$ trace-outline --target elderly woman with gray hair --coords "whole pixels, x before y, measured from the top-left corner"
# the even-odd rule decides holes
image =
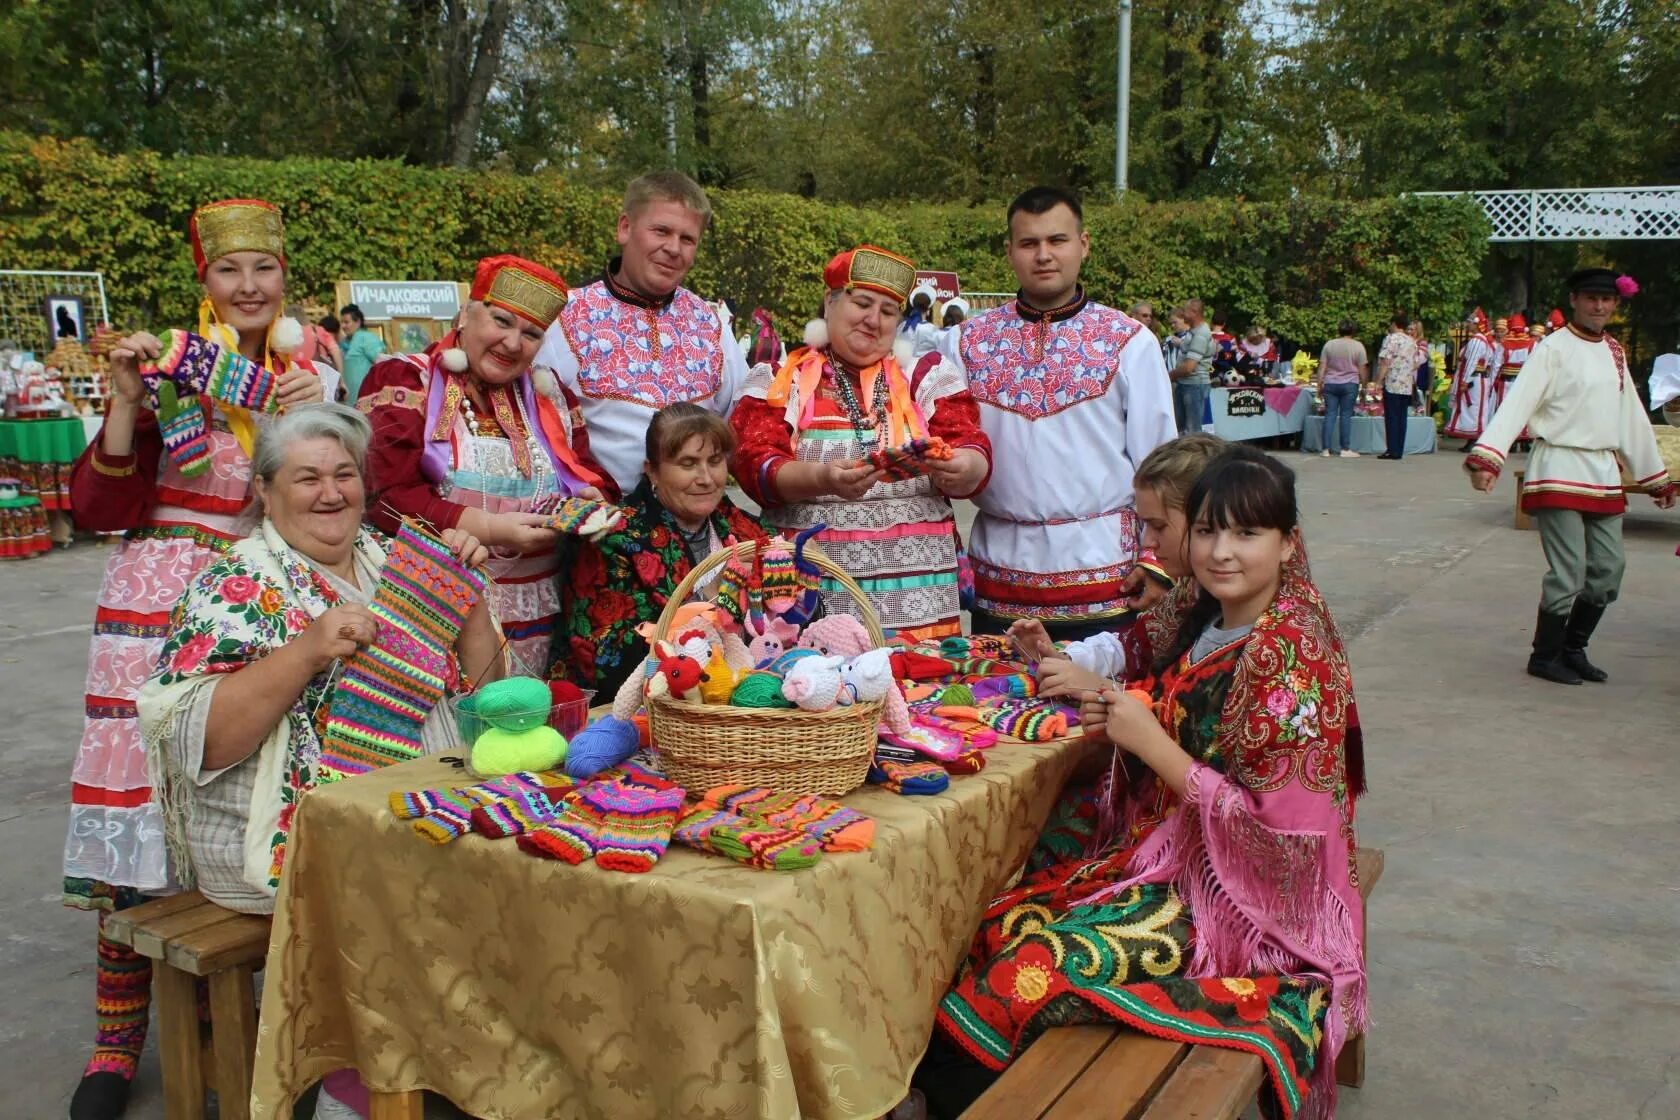
[[[264,517],[255,532],[202,572],[180,602],[153,676],[141,690],[138,706],[155,791],[177,868],[212,901],[240,912],[271,913],[296,801],[314,784],[321,753],[320,731],[331,695],[334,664],[376,640],[379,625],[369,609],[387,555],[377,536],[364,527],[363,469],[370,433],[368,421],[347,405],[322,404],[291,409],[261,432],[253,457],[253,487]],[[483,598],[462,627],[455,645],[455,680],[500,676],[502,636]],[[441,705],[427,716],[421,730],[421,748],[430,754],[455,744]],[[487,551],[475,538],[457,529],[441,534],[454,556],[471,567],[483,563]]]

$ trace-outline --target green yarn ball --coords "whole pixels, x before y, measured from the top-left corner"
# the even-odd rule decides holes
[[[492,727],[508,731],[526,731],[546,725],[553,701],[548,686],[537,678],[520,676],[507,678],[486,684],[474,694],[473,712],[478,718]]]
[[[782,692],[782,678],[771,672],[755,670],[747,674],[737,685],[730,699],[731,705],[749,708],[793,708],[793,704],[785,698]]]
[[[515,732],[492,728],[480,735],[472,747],[470,765],[474,773],[482,777],[499,776],[526,770],[549,770],[557,768],[566,758],[567,742],[559,732],[545,724],[529,730]]]
[[[940,704],[944,706],[971,707],[976,704],[976,698],[968,685],[959,683],[951,685],[945,689],[940,698]]]

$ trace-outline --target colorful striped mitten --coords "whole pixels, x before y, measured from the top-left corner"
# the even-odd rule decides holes
[[[799,831],[777,828],[760,821],[755,821],[701,802],[692,807],[681,817],[673,834],[676,840],[697,850],[727,857],[748,866],[762,870],[789,871],[810,867],[821,859],[821,846],[818,840]]]
[[[412,828],[418,834],[434,843],[443,844],[453,841],[470,830],[472,812],[478,803],[475,798],[455,789],[425,789],[411,792],[392,791],[388,797],[392,813],[400,819],[412,821]]]
[[[996,701],[978,709],[977,717],[980,722],[1002,735],[1030,742],[1046,742],[1065,737],[1069,734],[1069,710],[1060,704],[1052,701]]]
[[[158,390],[160,402],[156,411],[161,437],[169,459],[185,477],[195,477],[209,468],[207,417],[197,396],[189,396],[184,403],[178,401],[173,385],[165,381]]]
[[[836,802],[818,796],[780,793],[761,787],[727,785],[708,790],[701,803],[730,811],[740,816],[755,819],[777,828],[800,831],[819,841],[824,851],[862,851],[871,848],[876,823],[870,818]]]
[[[564,534],[575,535],[593,539],[622,528],[626,522],[626,513],[622,508],[601,500],[578,497],[571,497],[562,501],[550,514],[543,526]]]
[[[535,789],[517,789],[505,796],[492,799],[474,808],[470,818],[472,830],[481,836],[498,839],[522,835],[536,827],[550,823],[564,810],[566,791],[563,787],[549,790]]]
[[[521,835],[516,843],[527,852],[576,864],[592,854],[601,868],[636,873],[649,871],[666,850],[682,804],[683,791],[677,787],[655,789],[615,782],[591,783],[552,820]]]
[[[877,756],[868,773],[868,780],[901,795],[930,795],[942,792],[948,788],[950,777],[940,765],[930,762],[902,762]]]

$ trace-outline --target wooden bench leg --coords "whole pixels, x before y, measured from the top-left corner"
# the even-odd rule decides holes
[[[209,978],[211,1016],[214,1054],[214,1081],[218,1094],[220,1120],[249,1120],[249,1104],[253,1077],[257,1022],[254,999],[252,966],[236,966],[212,974]]]
[[[204,1075],[194,976],[160,961],[154,961],[153,983],[159,1021],[160,1051],[164,1087],[165,1115],[171,1120],[205,1120]]]
[[[417,1090],[394,1092],[370,1091],[370,1120],[423,1120],[423,1093]]]
[[[1339,1085],[1355,1088],[1362,1087],[1365,1076],[1366,1036],[1362,1034],[1356,1037],[1346,1040],[1337,1059],[1336,1076]]]

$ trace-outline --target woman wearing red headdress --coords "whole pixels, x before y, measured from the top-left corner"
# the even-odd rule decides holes
[[[75,520],[85,529],[126,534],[109,559],[99,596],[87,678],[85,728],[73,770],[71,811],[64,863],[66,904],[107,913],[173,888],[161,823],[151,792],[134,701],[163,644],[172,609],[195,575],[254,527],[248,508],[252,450],[258,418],[243,409],[210,400],[207,394],[155,401],[150,408],[139,364],[160,357],[163,344],[151,333],[139,332],[120,340],[111,351],[111,396],[100,434],[72,468],[70,491]],[[336,390],[336,371],[288,358],[302,338],[297,322],[282,317],[286,271],[281,213],[271,204],[257,200],[227,200],[198,207],[188,225],[194,260],[204,294],[196,333],[277,373],[280,406],[317,401]],[[73,1120],[100,1120],[121,1115],[146,1033],[150,994],[151,961],[100,937],[98,945],[96,1049],[69,1108]]]
[[[492,548],[493,604],[520,668],[533,675],[544,675],[558,603],[558,530],[546,527],[548,511],[568,496],[599,498],[612,482],[590,456],[577,403],[546,368],[532,365],[546,331],[567,301],[567,285],[552,271],[519,257],[504,255],[481,260],[457,328],[429,353],[397,356],[375,364],[360,388],[358,406],[369,418],[375,433],[368,460],[369,520],[391,533],[405,516],[439,529],[460,528]]]
[[[918,639],[960,633],[955,527],[950,498],[973,496],[990,477],[991,449],[962,371],[935,351],[912,365],[892,351],[915,272],[912,262],[867,244],[834,257],[824,271],[823,318],[807,328],[807,345],[791,352],[778,368],[762,364],[753,369],[731,419],[739,441],[733,469],[738,483],[763,509],[765,522],[792,534],[821,524],[827,528],[816,537],[826,553],[862,586],[884,627]],[[918,472],[883,473],[866,456],[937,436],[952,450],[949,458],[922,461]],[[825,578],[822,597],[828,610],[855,611],[849,596]]]

